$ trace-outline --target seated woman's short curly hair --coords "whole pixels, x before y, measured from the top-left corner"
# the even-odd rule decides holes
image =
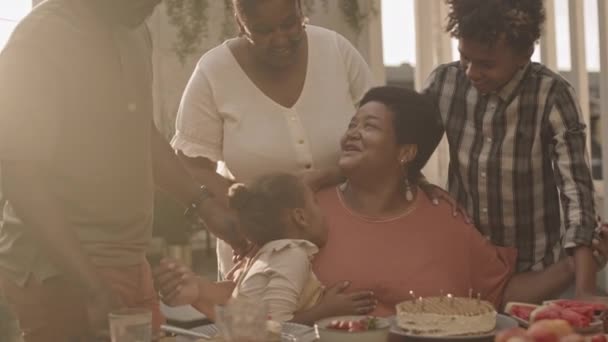
[[[542,0],[446,0],[449,10],[446,31],[456,38],[472,39],[491,46],[503,35],[509,45],[519,51],[528,51],[540,37],[541,31],[545,18],[545,13]]]
[[[359,102],[360,107],[370,102],[379,102],[388,108],[394,114],[394,126],[397,145],[413,144],[417,146],[417,152],[415,158],[408,164],[408,177],[411,182],[417,182],[421,175],[421,171],[440,142],[444,132],[437,101],[431,94],[421,94],[413,90],[394,86],[381,86],[370,89]]]

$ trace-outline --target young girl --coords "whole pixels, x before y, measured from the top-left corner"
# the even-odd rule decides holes
[[[238,214],[243,235],[260,248],[239,265],[232,284],[231,297],[262,300],[266,305],[271,319],[277,321],[291,321],[310,324],[322,318],[341,315],[366,314],[375,308],[375,300],[370,290],[343,294],[349,282],[342,282],[325,290],[312,271],[311,260],[326,241],[327,229],[323,215],[311,190],[295,175],[278,173],[260,177],[249,186],[237,184],[230,189],[229,197],[230,205]],[[224,303],[228,298],[218,298],[226,293],[226,283],[213,283],[189,273],[183,275],[179,281],[169,281],[168,269],[176,267],[165,262],[157,273],[157,282],[161,288],[161,293],[168,293],[162,300],[169,305],[191,304],[212,318],[212,305]],[[164,284],[173,282],[174,289]]]

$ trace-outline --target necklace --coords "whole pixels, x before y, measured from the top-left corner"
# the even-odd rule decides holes
[[[352,215],[360,218],[367,221],[376,223],[385,222],[396,220],[408,215],[413,212],[416,208],[416,200],[412,201],[404,210],[388,217],[382,217],[366,215],[361,214],[352,209],[347,203],[345,196],[346,195],[346,191],[349,185],[347,180],[345,182],[339,185],[336,190],[337,192],[338,198],[343,207]]]

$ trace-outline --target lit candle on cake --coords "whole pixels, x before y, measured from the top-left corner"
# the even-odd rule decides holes
[[[414,291],[411,290],[410,289],[409,294],[415,302],[416,298]]]
[[[454,305],[454,297],[449,293],[448,292],[447,297],[451,307],[455,306]]]
[[[420,304],[420,307],[421,311],[424,311],[424,302],[422,297],[419,297],[418,300]]]

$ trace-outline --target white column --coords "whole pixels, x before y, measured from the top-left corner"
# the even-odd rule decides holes
[[[557,63],[556,40],[555,11],[555,0],[544,0],[546,19],[542,32],[540,42],[541,62],[551,69],[557,72]]]
[[[435,30],[433,17],[438,13],[433,10],[436,0],[415,0],[414,6],[415,12],[416,48],[415,86],[416,90],[421,90],[426,79],[435,66],[435,46],[434,42],[436,37],[434,34]],[[430,158],[423,170],[424,175],[431,183],[440,184],[441,180],[439,172],[439,160],[436,152]]]
[[[605,134],[600,134],[602,149],[602,168],[603,172],[602,176],[603,180],[600,187],[596,187],[596,190],[603,191],[602,198],[603,208],[597,208],[599,216],[600,214],[605,221],[608,220],[608,134],[608,117],[607,113],[608,109],[608,24],[604,18],[608,18],[608,0],[598,0],[598,11],[600,59],[600,112],[601,132]],[[608,280],[608,273],[603,269],[603,277],[598,276],[601,287],[606,291]]]
[[[444,63],[452,61],[452,49],[450,36],[444,32],[445,23],[444,20],[447,15],[447,6],[443,0],[416,0],[414,4],[415,9],[416,49],[415,86],[417,90],[420,90],[429,75],[438,64]],[[447,173],[449,161],[449,152],[446,139],[444,138],[437,148],[435,152],[430,158],[423,172],[429,181],[443,187],[447,185]]]
[[[372,0],[367,3],[376,11],[376,15],[370,15],[366,29],[367,29],[368,44],[367,45],[369,50],[368,57],[368,63],[373,74],[375,83],[378,85],[382,85],[386,84],[386,71],[383,58],[382,33],[382,23],[381,0]]]
[[[433,12],[433,4],[434,0],[415,0],[414,6],[415,14],[416,46],[415,88],[418,90],[422,89],[423,84],[435,65],[434,46],[434,34],[433,17],[436,13]]]
[[[602,134],[600,134],[602,146],[603,194],[603,208],[598,208],[598,210],[602,210],[601,214],[604,220],[608,220],[608,132],[608,24],[605,19],[608,18],[608,0],[598,0],[599,35],[600,57],[600,100],[601,130]]]
[[[453,61],[452,52],[452,38],[444,29],[446,24],[445,19],[448,13],[448,7],[444,0],[434,0],[436,8],[433,12],[438,14],[434,16],[435,35],[437,44],[435,48],[436,54],[436,64],[448,63]],[[438,179],[436,184],[447,189],[447,185],[449,162],[449,148],[446,135],[444,135],[436,150],[434,155],[437,159],[437,173]]]
[[[437,14],[433,16],[433,22],[437,45],[436,48],[436,64],[448,63],[453,61],[452,52],[452,39],[449,33],[445,32],[446,20],[448,13],[448,6],[444,0],[434,0],[435,7],[433,12]]]
[[[586,144],[590,161],[590,119],[589,90],[588,75],[586,63],[585,38],[584,25],[584,1],[578,0],[569,0],[570,45],[571,51],[572,77],[571,82],[577,93],[585,123],[587,126],[587,142]],[[599,21],[603,20],[601,16]]]

